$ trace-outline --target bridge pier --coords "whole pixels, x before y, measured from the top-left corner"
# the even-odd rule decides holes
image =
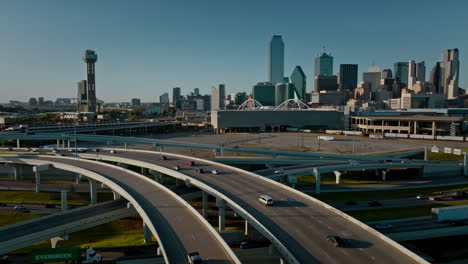
[[[219,154],[220,156],[224,156],[224,146],[222,143],[219,148]]]
[[[81,176],[82,178],[81,174],[76,174],[75,180],[75,184],[79,184],[81,181]]]
[[[288,176],[288,180],[291,185],[291,187],[295,189],[297,182],[297,177],[293,176]]]
[[[20,148],[20,140],[18,139],[16,140],[17,146],[17,148]]]
[[[50,238],[51,243],[51,247],[53,248],[57,248],[56,247],[59,241],[66,240],[68,240],[68,234],[62,236],[58,236]]]
[[[468,155],[465,151],[464,155],[463,170],[463,174],[464,176],[468,176]]]
[[[116,200],[121,198],[121,195],[118,193],[114,191],[112,191],[113,195],[113,200]]]
[[[23,169],[21,165],[12,165],[13,169],[14,176],[15,180],[21,180],[22,178]]]
[[[202,191],[202,216],[206,219],[208,216],[208,193],[204,191]]]
[[[387,171],[385,170],[383,170],[381,171],[382,175],[382,180],[385,181],[386,181],[386,177]]]
[[[146,223],[143,223],[144,239],[144,243],[151,243],[152,241],[152,234]]]
[[[153,175],[155,181],[159,182],[160,184],[164,184],[164,175],[161,173],[157,171],[153,170],[149,170],[149,172],[152,176]]]
[[[48,170],[50,166],[49,164],[45,164],[41,165],[38,165],[33,167],[33,171],[35,175],[35,192],[40,192],[40,172],[43,171]]]
[[[244,233],[244,237],[248,238],[249,236],[249,224],[247,220],[245,220]]]
[[[89,180],[90,188],[90,200],[91,204],[96,204],[97,202],[97,184],[96,180],[91,179],[87,179]]]
[[[57,149],[60,148],[60,139],[57,139],[56,147]]]
[[[61,210],[64,211],[68,210],[67,192],[67,190],[61,190]]]
[[[313,172],[314,172],[315,177],[316,181],[316,188],[315,192],[316,194],[320,194],[320,181],[321,179],[320,172],[315,168]]]
[[[427,145],[426,147],[425,145],[424,150],[424,160],[427,161],[428,159]]]
[[[222,199],[217,197],[216,200],[216,204],[219,210],[219,214],[218,218],[219,222],[219,231],[224,231],[225,229],[225,212],[226,202]]]
[[[339,171],[334,171],[334,172],[336,179],[336,184],[340,184],[341,182],[341,177],[342,173]]]
[[[71,142],[69,139],[67,142],[67,148],[70,149],[71,147]]]

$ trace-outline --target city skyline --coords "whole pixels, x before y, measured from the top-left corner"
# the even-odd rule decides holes
[[[428,32],[418,32],[414,42],[404,43],[391,37],[385,42],[365,43],[366,36],[356,33],[364,27],[368,30],[381,27],[390,23],[390,15],[372,24],[356,21],[355,29],[348,28],[338,23],[350,18],[343,13],[347,3],[343,2],[336,14],[337,21],[330,25],[335,34],[323,33],[324,29],[315,26],[305,34],[299,34],[312,25],[315,19],[324,18],[320,14],[310,22],[296,18],[284,24],[274,20],[275,16],[266,14],[260,16],[268,21],[253,25],[246,22],[236,24],[238,18],[230,15],[217,26],[202,19],[194,21],[195,32],[190,33],[184,23],[177,23],[167,28],[154,27],[160,19],[164,19],[167,15],[155,18],[146,9],[162,13],[161,9],[175,12],[175,4],[156,4],[148,2],[138,6],[122,4],[112,8],[104,3],[96,3],[90,14],[102,13],[102,17],[83,20],[79,15],[69,15],[85,9],[87,5],[53,5],[54,1],[40,5],[49,16],[40,15],[34,10],[40,6],[32,1],[23,1],[7,5],[0,3],[2,18],[0,32],[9,37],[0,44],[0,52],[3,59],[0,63],[1,90],[7,93],[0,99],[2,103],[12,100],[27,101],[31,96],[51,98],[76,96],[76,82],[85,78],[86,72],[80,57],[84,49],[93,49],[100,54],[100,61],[97,67],[97,98],[109,102],[128,101],[136,96],[149,101],[158,101],[159,96],[175,87],[181,87],[182,94],[187,94],[196,87],[204,94],[210,93],[211,86],[217,83],[224,83],[229,87],[227,93],[250,91],[254,83],[268,81],[268,42],[273,35],[282,35],[285,45],[284,75],[289,75],[297,64],[301,66],[309,80],[313,80],[314,60],[324,46],[333,54],[335,69],[341,64],[359,64],[358,82],[362,80],[362,72],[372,65],[393,69],[393,63],[400,61],[407,62],[411,60],[426,62],[426,76],[441,56],[444,50],[458,48],[460,52],[459,87],[468,88],[465,48],[468,44],[468,38],[459,34],[461,26],[466,23],[466,18],[458,14],[466,3],[458,3],[459,8],[451,10],[454,14],[442,22],[436,19],[438,12],[442,13],[444,6],[435,8],[437,1],[427,1],[422,9],[413,3],[399,12],[435,18],[427,23]],[[241,11],[240,15],[248,21],[258,21],[253,14],[263,6],[257,3],[251,6],[249,12],[243,11],[242,5],[233,3],[228,7]],[[198,6],[187,3],[187,9],[195,8],[195,12],[183,11],[189,16],[197,17],[222,7],[217,5],[205,11],[202,4]],[[128,9],[129,16],[123,18],[124,26],[118,30],[113,30],[111,21],[120,18],[112,13]],[[404,29],[404,23],[392,21],[395,29],[388,28],[389,34],[398,29],[403,37],[414,33]],[[304,11],[322,6],[302,2]],[[336,41],[339,34],[345,34],[350,41]],[[307,82],[307,93],[313,91],[313,82]],[[428,37],[435,33],[440,36],[436,40]],[[188,46],[182,38],[193,39]],[[363,3],[354,3],[353,8],[362,7]],[[141,11],[141,18],[131,21]],[[292,23],[297,24],[297,29],[289,27]],[[89,34],[91,38],[82,38],[84,33]],[[44,54],[49,54],[48,60],[43,60]],[[139,26],[144,26],[143,30],[135,31]],[[265,9],[276,10],[272,6]],[[89,27],[94,23],[96,27]]]

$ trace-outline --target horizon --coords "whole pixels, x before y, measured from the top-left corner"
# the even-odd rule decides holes
[[[367,5],[365,0],[349,3],[345,1],[335,1],[333,16],[325,12],[315,13],[317,9],[326,9],[327,4],[302,1],[294,1],[288,4],[295,6],[304,6],[280,20],[277,12],[283,9],[280,1],[259,1],[245,6],[245,2],[223,4],[213,1],[198,3],[183,1],[174,1],[170,3],[156,3],[145,1],[133,4],[122,1],[88,1],[65,3],[55,0],[40,3],[30,0],[0,3],[0,31],[6,38],[0,45],[0,67],[1,91],[5,94],[0,101],[5,103],[11,100],[27,101],[31,97],[43,97],[48,100],[59,98],[76,98],[78,81],[86,79],[86,67],[81,57],[86,49],[96,50],[99,59],[96,64],[96,97],[105,102],[127,102],[134,98],[140,98],[144,102],[158,102],[161,94],[168,92],[171,99],[173,87],[181,87],[182,94],[188,94],[198,87],[201,94],[210,94],[211,86],[221,83],[226,84],[226,94],[241,92],[250,93],[253,85],[268,80],[268,43],[273,35],[281,35],[285,44],[285,75],[289,76],[296,65],[302,66],[307,78],[307,94],[313,90],[314,59],[324,48],[334,57],[334,74],[338,73],[340,64],[359,64],[358,81],[362,80],[362,73],[372,66],[392,69],[395,62],[412,60],[426,62],[426,80],[435,62],[440,60],[443,50],[456,48],[460,49],[460,87],[468,89],[468,69],[463,47],[468,46],[468,36],[460,34],[468,21],[463,12],[468,6],[465,2],[457,3],[457,8],[440,5],[438,1],[424,1],[424,6],[399,0],[391,6],[377,7]],[[356,10],[368,15],[362,18],[355,14]],[[80,15],[86,11],[89,19]],[[447,10],[451,12],[451,16],[444,16]],[[314,12],[312,17],[308,17],[309,12]],[[397,10],[401,16],[394,16]],[[179,8],[182,2],[185,8]]]

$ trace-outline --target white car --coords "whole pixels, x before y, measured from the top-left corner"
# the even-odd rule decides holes
[[[24,206],[20,205],[16,206],[13,208],[17,211],[24,211],[28,209]]]
[[[284,170],[282,169],[278,169],[274,171],[275,174],[279,174],[284,173]]]
[[[260,202],[267,206],[275,204],[274,203],[273,198],[267,195],[262,195],[258,198],[259,202]]]
[[[115,150],[110,150],[110,153],[114,154],[117,153]]]
[[[214,174],[218,174],[221,173],[217,170],[212,170],[211,173]]]
[[[428,197],[424,195],[417,195],[416,198],[417,199],[419,200],[428,199]]]

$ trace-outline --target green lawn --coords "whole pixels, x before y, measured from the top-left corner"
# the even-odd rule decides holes
[[[318,196],[314,194],[311,195],[325,202],[330,203],[336,202],[357,201],[381,200],[398,199],[414,197],[421,194],[424,195],[432,195],[437,194],[442,192],[446,192],[459,190],[468,189],[468,184],[462,185],[445,186],[437,187],[421,188],[411,189],[391,190],[369,191],[347,192],[326,193],[322,193]]]
[[[31,203],[54,204],[61,204],[61,194],[57,192],[41,192],[37,193],[33,191],[10,191],[0,190],[0,202],[9,203]],[[74,193],[68,195],[68,203],[71,205],[85,205],[89,204],[89,193]],[[112,193],[98,193],[98,202],[104,201],[112,199]]]
[[[417,217],[427,216],[431,216],[431,208],[461,205],[468,205],[468,201],[457,201],[459,202],[447,203],[442,203],[431,205],[400,208],[393,208],[372,210],[354,211],[346,212],[350,215],[359,220],[363,222],[377,221],[386,220]]]
[[[112,247],[135,246],[145,245],[143,238],[142,220],[137,217],[131,217],[104,224],[88,229],[73,233],[69,235],[69,240],[60,241],[58,245],[60,247],[81,247],[83,248],[89,246],[97,248],[100,247]],[[45,248],[50,248],[50,241],[42,241],[44,242],[37,243],[31,246],[17,250],[11,253],[29,253],[32,249]]]

